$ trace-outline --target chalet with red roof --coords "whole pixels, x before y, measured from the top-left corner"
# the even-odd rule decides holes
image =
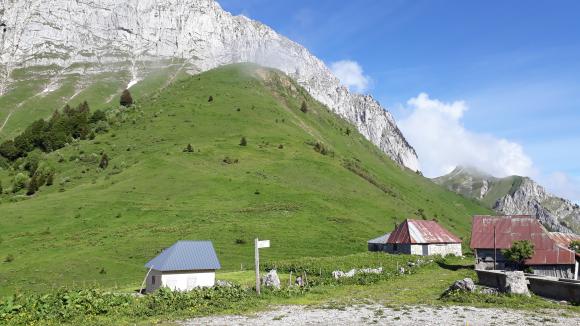
[[[427,256],[428,255],[446,255],[450,254],[458,256],[462,256],[461,239],[456,236],[433,220],[420,220],[406,219],[404,222],[397,226],[391,233],[369,241],[368,244],[370,251],[383,251],[391,253],[395,253],[419,255]]]
[[[510,248],[514,241],[527,240],[534,244],[534,256],[525,262],[526,266],[530,266],[535,274],[563,278],[578,279],[578,262],[580,258],[580,254],[569,249],[570,241],[580,240],[580,235],[548,232],[535,217],[524,215],[513,216],[474,216],[473,220],[470,247],[474,250],[476,261],[476,269],[482,269],[491,270],[495,269],[502,270],[510,267],[508,262],[502,254],[502,250]]]

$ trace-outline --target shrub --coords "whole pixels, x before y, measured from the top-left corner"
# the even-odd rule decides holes
[[[30,180],[28,184],[27,191],[26,195],[30,196],[34,194],[35,194],[39,187],[37,177],[35,176],[33,176]]]
[[[509,249],[502,250],[502,253],[507,260],[515,264],[518,269],[521,269],[525,264],[525,260],[531,258],[534,254],[534,247],[533,243],[528,240],[520,240],[518,241],[514,241],[512,245]]]
[[[242,137],[239,144],[241,146],[247,146],[247,141],[245,137]]]
[[[21,173],[18,173],[14,178],[13,183],[12,192],[15,193],[26,187],[26,184],[28,180],[28,178],[25,174]]]
[[[94,124],[101,121],[106,121],[107,119],[105,112],[104,112],[101,110],[95,110],[89,119],[89,122],[93,124]]]
[[[246,240],[242,239],[236,239],[235,242],[235,244],[241,244],[239,245],[243,244],[246,244]]]
[[[300,109],[303,113],[307,113],[308,111],[308,107],[305,101],[303,101],[301,105]]]
[[[213,102],[213,96],[210,95],[208,99],[208,102]]]
[[[3,192],[3,188],[1,180],[0,181],[0,194],[1,196]]]
[[[125,89],[122,93],[120,99],[120,105],[126,107],[130,107],[132,104],[133,106],[133,99],[129,90],[127,89]]]
[[[334,152],[333,152],[326,147],[322,142],[318,142],[318,140],[314,145],[313,147],[315,151],[323,155],[329,155],[334,156]]]
[[[4,260],[4,262],[9,263],[13,261],[14,261],[15,258],[14,257],[12,254],[10,254],[6,256]]]
[[[579,240],[575,240],[571,242],[569,246],[569,249],[575,251],[576,253],[580,253],[580,242]],[[0,184],[0,188],[1,190],[1,186]]]
[[[188,153],[194,152],[194,150],[191,144],[189,144],[186,146],[187,147],[183,149],[183,152],[190,152]]]
[[[109,131],[110,127],[109,123],[106,121],[100,120],[102,121],[98,121],[94,124],[93,131],[99,134],[105,133]]]
[[[109,163],[109,158],[107,154],[105,153],[103,153],[101,157],[101,159],[99,164],[99,168],[103,169],[103,170],[107,168]]]
[[[222,161],[227,164],[236,164],[240,161],[237,159],[233,159],[228,156],[226,156]]]

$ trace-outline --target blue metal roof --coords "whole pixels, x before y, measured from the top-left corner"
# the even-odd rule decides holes
[[[145,267],[161,271],[174,271],[197,270],[211,270],[220,269],[221,266],[211,241],[179,241],[167,249],[156,257],[148,262]]]

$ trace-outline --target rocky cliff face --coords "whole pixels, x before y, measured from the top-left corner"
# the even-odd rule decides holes
[[[184,64],[190,73],[205,71],[224,64],[243,62],[251,62],[281,70],[297,80],[312,96],[355,125],[361,133],[398,163],[413,170],[420,170],[416,152],[406,141],[389,112],[370,96],[350,93],[323,63],[298,44],[280,35],[265,25],[242,16],[234,16],[224,11],[214,0],[52,0],[2,0],[0,10],[0,96],[9,92],[14,86],[11,79],[15,69],[24,67],[45,66],[55,67],[52,85],[47,91],[58,88],[58,84],[64,75],[74,73],[84,75],[118,69],[126,69],[132,78],[126,84],[132,85],[142,78],[151,63],[166,60],[178,60]]]
[[[552,231],[580,233],[580,207],[565,199],[560,198],[549,193],[540,185],[531,179],[526,177],[512,176],[504,178],[497,178],[472,168],[459,167],[447,175],[433,179],[433,181],[467,197],[478,199],[501,215],[533,215],[545,226]]]
[[[539,219],[541,223],[552,231],[567,232],[573,231],[577,233],[580,232],[580,207],[572,203],[568,200],[563,199],[550,194],[541,186],[529,178],[523,178],[521,185],[513,193],[505,195],[496,202],[494,209],[499,213],[506,215],[532,215]]]

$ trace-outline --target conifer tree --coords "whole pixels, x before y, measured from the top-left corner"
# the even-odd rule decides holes
[[[125,89],[122,93],[120,100],[120,105],[126,107],[133,105],[133,100],[130,91],[127,89]]]
[[[303,113],[307,113],[308,112],[308,108],[306,103],[307,102],[303,101],[300,109]]]

